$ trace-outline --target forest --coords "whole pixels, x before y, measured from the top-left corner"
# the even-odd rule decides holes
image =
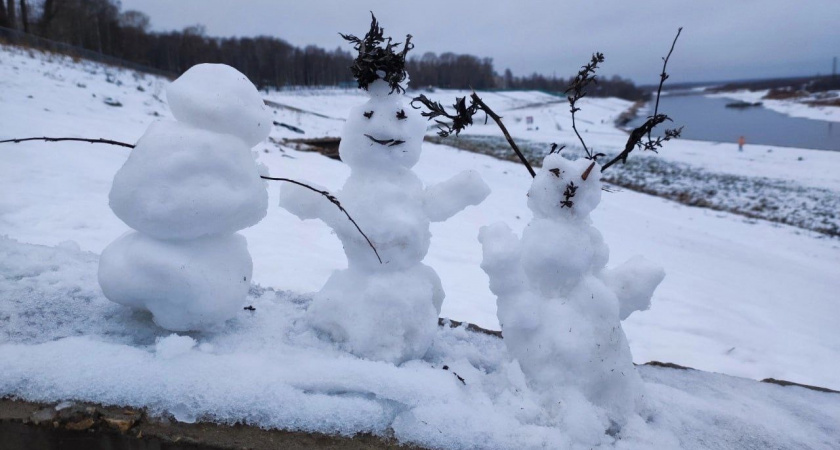
[[[0,36],[25,41],[33,37],[59,42],[176,75],[199,63],[225,63],[247,75],[259,88],[293,86],[349,86],[353,84],[349,67],[354,59],[348,49],[340,46],[332,50],[310,45],[299,47],[275,36],[236,37],[222,38],[208,36],[203,25],[193,25],[178,31],[152,32],[150,16],[135,10],[122,11],[120,2],[112,0],[0,0]],[[515,76],[508,68],[500,75],[494,67],[492,58],[446,52],[440,54],[426,52],[409,59],[407,66],[414,87],[494,89],[532,89],[555,93],[565,91],[571,79],[534,73],[526,76]],[[615,76],[601,79],[590,91],[593,96],[613,96],[631,100],[643,99],[647,94],[629,80]],[[566,68],[571,76],[578,68]]]

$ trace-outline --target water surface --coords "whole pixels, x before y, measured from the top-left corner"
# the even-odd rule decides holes
[[[730,99],[712,98],[701,95],[662,96],[660,103],[660,111],[667,114],[674,119],[674,123],[666,126],[684,126],[682,137],[687,139],[737,143],[739,136],[744,136],[747,144],[756,144],[840,151],[840,123],[792,117],[761,107],[739,108],[726,108],[725,104],[735,101]],[[641,116],[630,122],[629,126],[635,127],[643,123],[648,112],[642,112]]]

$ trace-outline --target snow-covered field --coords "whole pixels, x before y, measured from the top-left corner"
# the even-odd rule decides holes
[[[513,388],[522,384],[495,339],[442,329],[428,358],[398,367],[361,360],[341,354],[295,323],[311,292],[320,289],[332,271],[346,266],[342,245],[327,226],[315,221],[304,222],[273,205],[262,222],[244,231],[255,266],[250,301],[258,310],[241,312],[220,335],[192,334],[192,338],[170,337],[143,315],[134,315],[104,299],[95,280],[99,252],[128,229],[108,208],[108,193],[114,175],[130,151],[103,145],[39,143],[0,144],[0,236],[2,283],[0,287],[0,395],[14,394],[37,400],[75,398],[164,409],[185,420],[204,418],[328,432],[393,431],[403,440],[431,446],[524,447],[565,442],[528,397]],[[605,194],[593,217],[617,263],[639,253],[665,267],[667,276],[654,295],[651,309],[623,322],[636,362],[659,360],[744,378],[777,378],[840,390],[840,241],[800,229],[684,205],[624,190]],[[621,444],[633,447],[725,447],[830,448],[840,446],[840,396],[765,385],[723,376],[642,367],[651,405],[647,424],[635,422],[623,431]],[[81,136],[135,142],[153,120],[170,115],[162,92],[168,80],[3,47],[0,53],[0,139],[35,136]],[[425,262],[438,271],[447,295],[441,316],[498,329],[494,298],[480,264],[478,227],[502,220],[519,233],[531,217],[524,200],[531,178],[521,165],[428,143],[415,170],[426,184],[444,180],[466,168],[478,171],[493,191],[486,201],[445,222],[432,224],[432,245]],[[739,154],[733,145],[677,141],[656,156],[720,173],[781,179],[840,192],[840,153],[789,148],[771,153],[748,146]],[[349,109],[365,99],[353,90],[267,92],[277,121],[302,128],[305,136],[275,126],[272,139],[337,136]],[[575,145],[567,105],[539,92],[482,93],[483,100],[503,115],[515,138]],[[265,141],[256,150],[272,175],[311,181],[336,191],[350,171],[340,162]],[[614,99],[592,99],[582,104],[578,125],[596,151],[619,149],[627,137],[611,123],[630,103]],[[463,93],[440,90],[428,95],[447,104]],[[494,126],[478,124],[467,133],[495,136]],[[179,400],[179,395],[200,384],[202,394]],[[468,381],[465,388],[452,374],[440,369],[445,364]],[[277,204],[277,186],[269,187],[270,204]],[[118,108],[102,102],[109,97],[122,103]]]

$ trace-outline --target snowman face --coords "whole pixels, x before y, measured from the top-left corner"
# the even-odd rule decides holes
[[[587,217],[592,210],[599,204],[601,195],[600,168],[597,164],[589,170],[585,181],[583,175],[593,162],[585,159],[573,161],[567,159],[558,154],[550,154],[544,160],[542,170],[536,175],[528,194],[528,206],[533,211],[536,218],[558,218],[562,217],[577,218]]]
[[[385,169],[397,167],[409,168],[415,165],[419,158],[426,126],[425,121],[416,110],[406,106],[398,93],[390,94],[375,91],[371,85],[371,97],[368,102],[352,110],[345,125],[339,150],[343,161],[354,168],[368,168]]]

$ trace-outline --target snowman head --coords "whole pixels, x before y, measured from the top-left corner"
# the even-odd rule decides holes
[[[416,164],[419,158],[426,127],[425,121],[417,111],[405,105],[400,94],[391,92],[387,82],[381,79],[372,82],[368,89],[370,99],[362,105],[353,109],[345,125],[339,150],[342,160],[353,168],[369,168],[379,170],[398,168],[411,168]]]
[[[598,205],[601,197],[600,166],[591,160],[583,159],[572,161],[565,158],[558,153],[550,154],[544,159],[542,169],[536,176],[528,193],[528,207],[533,211],[535,218],[556,218],[585,219]]]

